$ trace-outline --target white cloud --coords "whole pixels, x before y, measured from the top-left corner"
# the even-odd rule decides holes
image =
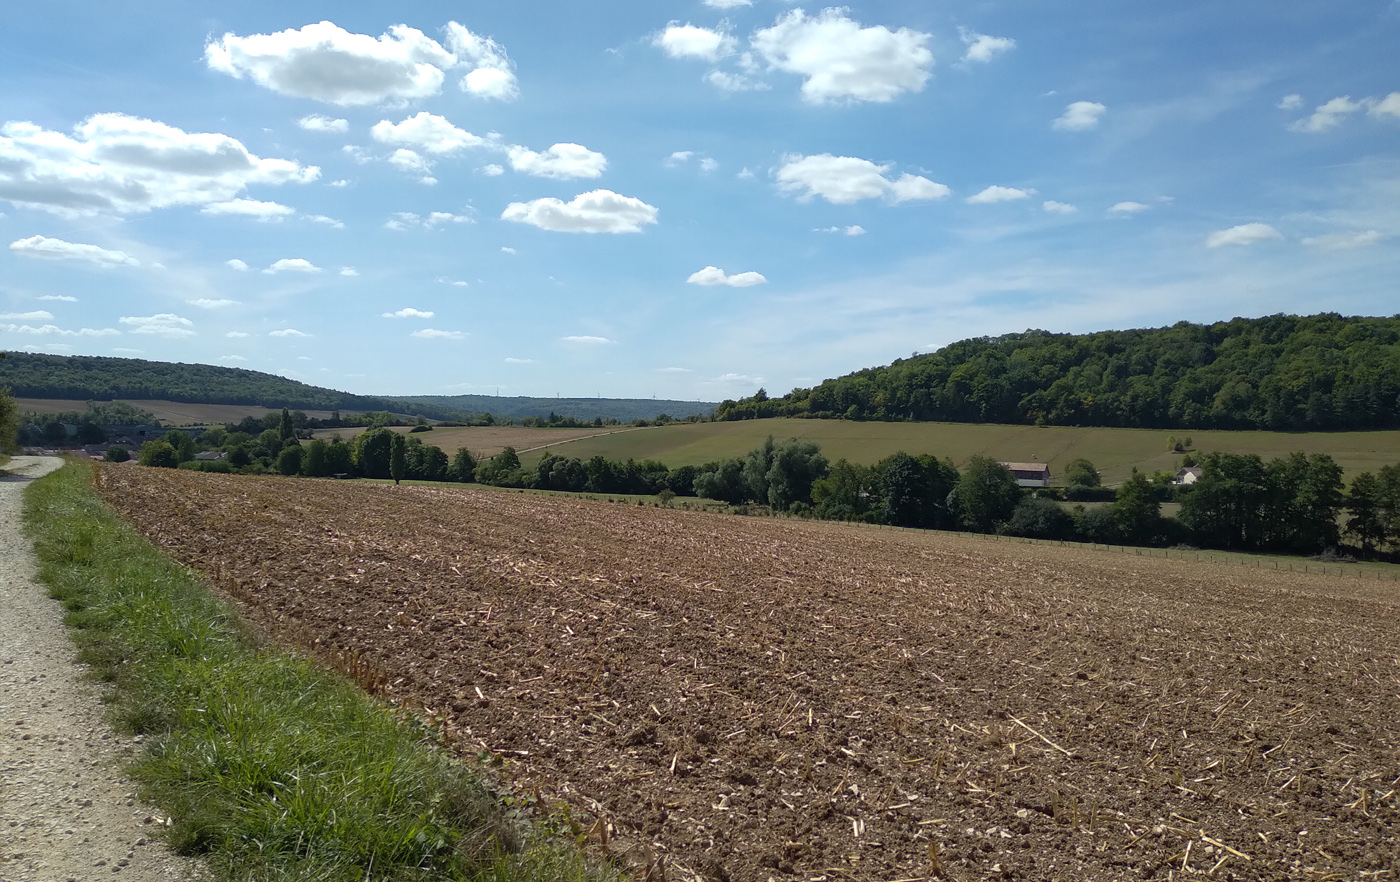
[[[706,172],[711,172],[715,170],[719,167],[719,163],[711,158],[707,157],[702,159],[699,164],[701,171]]]
[[[883,26],[864,27],[847,16],[845,8],[830,8],[811,18],[799,8],[779,17],[771,28],[755,31],[750,42],[771,68],[805,77],[801,90],[805,100],[816,104],[845,100],[887,102],[906,92],[920,92],[928,79],[933,57],[925,45],[932,35],[905,28],[893,31]]]
[[[653,38],[653,44],[663,49],[666,54],[673,58],[697,58],[713,62],[734,53],[737,43],[733,37],[719,30],[710,29],[689,24],[682,25],[672,22]]]
[[[625,233],[640,232],[643,225],[656,223],[657,209],[639,199],[620,195],[605,188],[578,195],[569,204],[552,197],[538,199],[525,203],[510,203],[500,216],[504,220],[530,224],[546,230],[580,233]]]
[[[406,307],[394,312],[386,312],[381,315],[385,318],[415,318],[430,319],[434,317],[435,313],[431,311],[425,311],[410,307]]]
[[[41,301],[77,302],[78,302],[78,298],[68,295],[43,295],[36,298]]]
[[[359,272],[353,267],[346,266],[341,268],[338,274],[343,277],[355,277],[359,276]]]
[[[1295,93],[1284,96],[1276,105],[1278,109],[1285,110],[1294,110],[1303,106],[1304,100],[1300,94]]]
[[[1209,248],[1215,248],[1225,246],[1247,246],[1267,241],[1281,239],[1282,235],[1274,228],[1267,224],[1255,222],[1236,226],[1228,229],[1213,232],[1208,236],[1205,244]]]
[[[350,181],[345,179],[340,179],[329,182],[328,185],[335,188],[344,188],[350,185]]]
[[[512,168],[516,171],[536,176],[556,179],[599,178],[608,165],[604,155],[573,143],[556,143],[544,152],[534,152],[522,146],[511,146],[507,152]]]
[[[106,213],[134,213],[180,205],[201,205],[233,199],[250,184],[306,183],[320,176],[319,168],[281,159],[264,159],[251,154],[239,141],[224,134],[188,133],[162,123],[114,113],[94,115],[75,127],[73,136],[46,130],[30,122],[7,122],[0,129],[0,199],[70,217]]]
[[[922,177],[906,174],[894,181],[884,176],[890,165],[878,165],[866,159],[821,154],[810,156],[787,156],[775,175],[779,188],[786,192],[795,192],[802,201],[819,195],[833,204],[850,204],[861,200],[884,196],[891,201],[930,200],[945,198],[951,191],[945,186]]]
[[[387,229],[402,231],[412,228],[430,229],[443,224],[451,224],[476,223],[470,215],[459,215],[448,212],[435,211],[424,217],[412,212],[397,212],[389,218],[384,225]]]
[[[1309,117],[1295,122],[1288,127],[1291,131],[1307,133],[1319,133],[1336,126],[1347,116],[1363,108],[1365,103],[1352,101],[1349,96],[1339,96],[1317,107]]]
[[[229,33],[205,46],[205,60],[209,68],[240,78],[247,77],[262,86],[282,94],[345,106],[403,102],[439,94],[447,70],[460,67],[471,68],[461,82],[463,90],[487,98],[511,98],[516,94],[516,81],[504,49],[492,39],[480,37],[453,21],[446,27],[448,48],[413,28],[398,24],[379,37],[348,32],[327,20],[295,30],[241,37]]]
[[[322,215],[305,215],[306,219],[314,223],[321,224],[336,229],[342,229],[346,226],[343,222],[337,219]]]
[[[1034,188],[1026,189],[1006,187],[996,185],[991,185],[978,193],[968,197],[965,201],[970,204],[988,204],[1025,199],[1035,194]]]
[[[747,180],[753,179],[755,176],[754,172],[749,167],[745,167],[735,176],[740,179]]]
[[[25,239],[18,240],[10,244],[10,250],[21,256],[50,260],[75,260],[105,267],[130,266],[140,266],[139,261],[120,251],[104,249],[94,245],[71,243],[63,240],[36,235]]]
[[[371,127],[371,135],[377,142],[393,145],[405,145],[437,155],[450,155],[466,149],[483,145],[485,140],[450,123],[446,118],[426,112],[421,112],[396,124],[383,120]]]
[[[112,328],[95,329],[85,328],[74,330],[63,329],[50,324],[37,327],[22,325],[7,324],[0,326],[0,331],[37,336],[86,337],[102,337],[120,335],[119,331]]]
[[[333,118],[318,114],[313,114],[298,119],[298,126],[307,131],[334,133],[348,133],[349,125],[348,120],[340,118]]]
[[[561,337],[563,342],[587,345],[607,345],[617,342],[601,336],[572,335]]]
[[[455,287],[459,287],[463,288],[470,287],[470,285],[467,281],[442,277],[437,280],[440,283]]]
[[[247,360],[245,357],[237,355],[226,355],[218,357],[218,361],[223,362],[246,362]]]
[[[503,254],[514,255],[518,254],[517,249],[507,246],[502,246],[500,250]]]
[[[1051,123],[1054,129],[1066,131],[1078,131],[1090,129],[1097,126],[1101,117],[1106,111],[1106,106],[1097,102],[1077,101],[1068,105],[1064,113]]]
[[[474,34],[454,21],[447,26],[448,43],[458,58],[458,65],[473,68],[458,82],[461,90],[480,97],[502,100],[510,100],[518,96],[518,84],[513,65],[503,47],[493,39]]]
[[[230,331],[225,334],[225,338],[236,339],[246,338],[250,336],[249,333],[237,331]]]
[[[280,338],[301,338],[310,337],[311,335],[292,328],[270,331],[268,336]]]
[[[704,5],[714,8],[723,9],[727,9],[752,5],[752,0],[704,0]]]
[[[849,226],[833,226],[825,228],[820,228],[814,231],[825,233],[843,234],[852,237],[863,235],[867,232],[864,228],[859,225],[853,225]]]
[[[231,299],[221,298],[217,299],[207,298],[201,298],[195,300],[187,301],[190,305],[194,305],[206,309],[220,309],[239,304],[239,302]]]
[[[666,373],[693,373],[693,370],[679,367],[670,366],[656,369],[657,372]]]
[[[1071,214],[1078,211],[1077,207],[1073,205],[1052,200],[1048,200],[1043,203],[1043,210],[1049,213],[1067,214]]]
[[[510,364],[531,364],[535,363],[535,359],[524,358],[526,359],[511,357],[506,357],[503,362]]]
[[[481,167],[480,172],[489,177],[495,177],[503,175],[505,171],[504,167],[498,164],[493,163]]]
[[[431,179],[429,175],[433,165],[414,151],[406,148],[399,148],[394,151],[387,160],[390,164],[402,171],[424,175],[425,180]]]
[[[1387,238],[1377,230],[1368,230],[1353,232],[1340,232],[1305,238],[1301,240],[1305,245],[1326,250],[1346,250],[1374,245]]]
[[[234,215],[252,217],[264,222],[277,221],[296,212],[294,208],[274,202],[267,202],[248,199],[237,199],[207,205],[201,209],[201,213],[213,215]]]
[[[998,55],[1014,48],[1016,44],[1014,39],[988,36],[970,31],[964,28],[960,28],[960,37],[968,48],[962,60],[966,62],[977,62],[984,63],[988,62]]]
[[[715,87],[728,92],[755,91],[766,91],[771,89],[770,85],[762,81],[753,79],[747,75],[719,70],[714,70],[707,73],[704,79]]]
[[[246,272],[249,268],[248,264],[242,260],[237,258],[226,261],[227,266],[239,272]]]
[[[457,340],[464,339],[467,335],[463,332],[428,328],[412,332],[410,336],[418,338],[429,339],[438,339]]]
[[[298,258],[279,259],[262,272],[266,274],[274,274],[285,271],[308,273],[321,273],[321,269],[305,259]]]
[[[0,320],[19,321],[51,321],[55,318],[51,312],[41,310],[27,312],[0,314]]]
[[[675,165],[685,163],[694,155],[693,151],[684,150],[673,152],[668,158],[667,165]]]
[[[1372,116],[1389,116],[1400,118],[1400,92],[1392,92],[1382,99],[1374,100],[1370,103],[1368,114]]]
[[[1109,213],[1128,214],[1133,214],[1148,210],[1150,206],[1139,202],[1131,201],[1123,201],[1115,204],[1108,209]]]
[[[166,313],[147,316],[124,316],[119,319],[119,323],[132,326],[131,333],[136,334],[158,336],[174,339],[180,339],[195,336],[195,332],[192,330],[193,322],[186,318],[173,314]]]
[[[746,385],[760,386],[764,383],[764,378],[751,376],[731,372],[726,373],[707,381],[707,384],[733,385],[737,384]]]
[[[721,269],[713,266],[706,267],[690,275],[687,279],[687,283],[705,286],[715,286],[748,287],[765,283],[767,279],[760,273],[751,271],[730,275]]]

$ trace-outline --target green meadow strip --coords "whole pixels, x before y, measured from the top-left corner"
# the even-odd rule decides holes
[[[612,882],[617,873],[529,823],[489,789],[472,768],[434,748],[422,727],[366,697],[357,687],[294,656],[260,646],[193,573],[171,561],[120,520],[93,492],[91,465],[72,463],[27,488],[25,518],[41,562],[41,577],[64,607],[82,659],[109,688],[109,717],[120,731],[143,736],[143,750],[129,770],[146,796],[170,816],[169,842],[180,853],[202,857],[222,877],[232,880],[451,880]]]

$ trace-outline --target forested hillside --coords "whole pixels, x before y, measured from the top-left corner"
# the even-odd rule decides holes
[[[122,399],[249,405],[307,410],[384,411],[421,415],[435,419],[464,419],[486,412],[502,418],[547,417],[551,412],[581,420],[600,418],[628,422],[638,419],[653,419],[664,412],[674,417],[711,413],[714,404],[644,399],[554,399],[472,396],[362,396],[309,385],[269,373],[211,365],[155,362],[140,359],[11,353],[0,364],[0,386],[8,385],[15,397],[106,401]]]
[[[774,399],[764,395],[720,404],[715,418],[732,420],[779,416],[906,421],[982,422],[1156,428],[1203,428],[1289,430],[1379,429],[1400,427],[1400,317],[1376,318],[1324,314],[1305,317],[1281,315],[1203,325],[1182,322],[1170,327],[1073,335],[1034,330],[992,338],[973,338],[881,367],[867,369]]]

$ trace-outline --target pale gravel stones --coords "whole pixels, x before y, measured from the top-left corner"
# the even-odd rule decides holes
[[[119,769],[137,743],[117,737],[102,720],[99,688],[83,680],[83,668],[74,661],[75,651],[62,623],[62,609],[35,577],[35,560],[21,525],[22,491],[27,482],[59,467],[61,461],[52,457],[15,457],[6,468],[19,476],[0,478],[0,879],[10,882],[82,882],[104,879],[150,882],[207,878],[195,862],[173,855],[158,839],[159,812],[135,799],[134,786]]]

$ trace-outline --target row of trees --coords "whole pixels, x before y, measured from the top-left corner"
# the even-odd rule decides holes
[[[770,399],[762,390],[752,398],[722,402],[715,419],[747,419],[782,416],[900,421],[928,420],[1033,424],[1291,430],[1379,429],[1400,427],[1400,318],[1350,318],[1326,314],[1307,317],[1280,315],[1202,325],[1183,322],[1168,328],[1073,335],[1036,331],[960,341],[931,354],[919,354]]]

